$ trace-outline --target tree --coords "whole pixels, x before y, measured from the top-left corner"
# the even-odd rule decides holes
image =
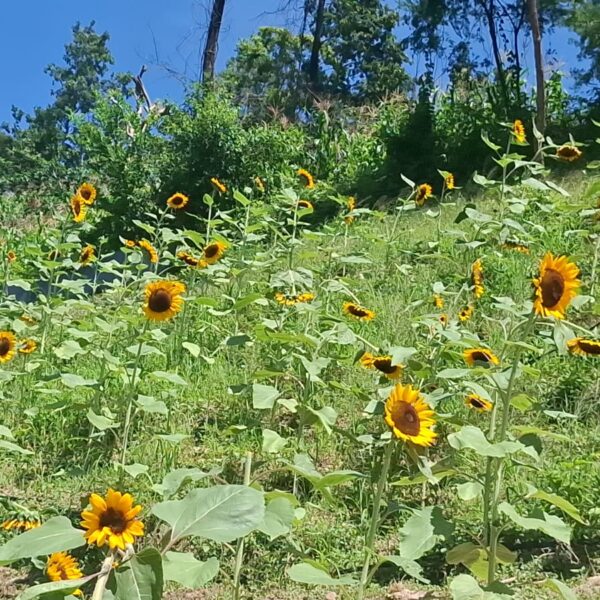
[[[546,110],[543,56],[542,49],[542,38],[539,17],[538,4],[538,0],[527,0],[528,6],[529,21],[531,27],[533,40],[535,61],[536,83],[536,115],[535,119],[537,129],[543,134],[545,130]],[[542,144],[538,140],[538,150]]]
[[[569,26],[580,36],[580,50],[581,58],[587,59],[591,61],[591,68],[581,73],[580,77],[583,83],[600,82],[600,4],[595,0],[576,0],[573,4],[571,14],[567,16],[566,21]]]
[[[203,81],[213,80],[218,47],[218,40],[220,32],[225,4],[225,0],[213,0],[211,15],[203,57],[202,71]]]

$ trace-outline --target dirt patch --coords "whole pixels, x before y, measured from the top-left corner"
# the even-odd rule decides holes
[[[22,591],[22,586],[18,584],[24,581],[21,573],[13,569],[2,567],[0,567],[0,600],[10,600],[16,598],[19,592]]]

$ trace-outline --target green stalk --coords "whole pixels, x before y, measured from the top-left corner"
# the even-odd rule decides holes
[[[240,538],[238,541],[235,563],[234,578],[234,600],[239,600],[241,590],[240,581],[241,567],[242,569],[244,550],[244,538]],[[251,481],[252,459],[253,456],[251,452],[248,452],[245,459],[244,468],[244,478],[243,483],[245,486],[249,486]]]
[[[394,448],[394,439],[392,438],[386,446],[379,479],[373,502],[372,512],[370,526],[367,534],[364,552],[364,562],[358,591],[357,600],[363,600],[366,586],[369,580],[369,568],[376,534],[379,523],[381,501],[387,480],[388,473],[391,462],[392,453]]]

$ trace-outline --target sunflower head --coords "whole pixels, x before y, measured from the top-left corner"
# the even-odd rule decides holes
[[[136,247],[137,243],[133,240],[128,239],[124,239],[122,240],[125,247],[132,249]]]
[[[14,357],[16,349],[16,339],[15,335],[11,332],[7,331],[0,331],[0,363],[5,363],[9,361]]]
[[[484,288],[483,284],[484,278],[483,271],[483,267],[481,259],[477,259],[473,264],[471,270],[471,277],[472,283],[474,287],[474,293],[476,298],[480,298],[484,293]]]
[[[465,400],[465,404],[470,408],[475,410],[479,412],[488,412],[493,408],[493,404],[478,394],[473,393],[466,396]]]
[[[513,250],[520,253],[526,254],[530,253],[529,247],[525,244],[521,242],[514,240],[506,240],[502,245],[502,249]]]
[[[447,191],[453,190],[455,187],[455,183],[454,176],[452,173],[448,173],[444,179],[444,183]]]
[[[461,322],[466,322],[470,320],[473,314],[474,310],[473,306],[469,305],[468,306],[464,306],[459,312],[458,317]]]
[[[578,160],[582,156],[582,152],[575,146],[570,144],[566,144],[559,147],[556,151],[556,156],[560,159],[566,162],[572,162]]]
[[[145,303],[143,309],[145,314],[148,319],[156,321],[165,321],[172,318],[181,311],[184,301],[180,294],[185,292],[186,288],[184,284],[176,281],[157,281],[146,284],[145,293]]]
[[[356,209],[356,201],[355,197],[351,196],[347,198],[347,208],[350,213]],[[355,218],[354,215],[346,215],[344,218],[344,222],[349,225],[353,222]]]
[[[304,303],[308,303],[314,301],[315,296],[312,292],[305,292],[298,294],[286,294],[282,292],[276,292],[274,297],[277,302],[283,306],[293,306],[297,304]]]
[[[436,434],[433,430],[436,421],[434,412],[429,406],[419,391],[408,385],[397,384],[393,389],[385,404],[385,420],[396,437],[419,446],[430,446],[435,442]]]
[[[79,261],[83,266],[87,265],[93,261],[96,257],[95,253],[95,249],[92,245],[87,245],[81,250]]]
[[[75,580],[81,578],[83,574],[80,568],[79,564],[75,558],[66,552],[57,552],[48,557],[46,568],[46,573],[51,582],[70,580]],[[81,591],[77,590],[74,595],[81,595]]]
[[[489,367],[493,365],[500,365],[500,360],[490,349],[479,347],[477,348],[473,348],[465,349],[463,353],[463,357],[466,363],[470,366],[480,366]]]
[[[223,256],[228,247],[226,243],[222,241],[214,241],[205,246],[203,253],[203,261],[207,264],[214,264],[220,260]]]
[[[15,262],[17,258],[17,256],[15,252],[11,250],[10,249],[7,253],[7,259],[9,263]]]
[[[178,210],[182,209],[187,205],[189,201],[189,197],[183,194],[178,192],[173,195],[167,199],[167,206],[174,210]]]
[[[193,267],[197,267],[200,260],[196,258],[187,252],[185,251],[181,251],[177,253],[177,257],[188,265]]]
[[[85,182],[79,186],[76,193],[82,200],[84,204],[89,205],[93,204],[96,198],[97,194],[97,190],[90,182]]]
[[[432,194],[432,186],[427,183],[423,183],[417,187],[415,199],[415,203],[419,206],[423,206],[425,202]]]
[[[369,309],[352,302],[344,302],[342,309],[343,313],[355,319],[362,321],[370,321],[374,319],[376,315],[375,312]]]
[[[40,527],[41,525],[40,521],[37,519],[28,518],[20,516],[6,520],[0,523],[0,529],[7,531],[13,530],[24,531],[28,531]]]
[[[133,544],[136,538],[144,535],[144,524],[136,518],[143,508],[139,505],[134,506],[134,500],[131,495],[109,489],[104,498],[96,494],[91,495],[89,501],[91,505],[91,510],[82,511],[82,527],[87,530],[84,535],[89,544],[96,544],[99,548],[108,543],[111,550],[117,548],[124,550],[128,544]]]
[[[522,144],[526,143],[526,138],[525,129],[523,124],[521,120],[518,119],[514,121],[512,130],[514,138],[516,142]]]
[[[436,308],[441,309],[443,308],[445,303],[443,297],[439,294],[434,294],[433,297],[433,303],[435,307]]]
[[[297,207],[297,208],[301,210],[314,210],[314,208],[313,204],[309,201],[305,199],[298,200]]]
[[[386,355],[376,356],[366,351],[360,359],[361,364],[366,368],[377,370],[391,380],[399,379],[402,375],[403,365],[394,365],[392,362],[392,356]]]
[[[210,181],[214,189],[219,193],[224,194],[227,192],[227,188],[225,184],[221,182],[218,178],[214,177],[210,179]]]
[[[20,341],[18,347],[18,352],[22,354],[30,354],[34,352],[37,348],[37,344],[35,340],[29,338]]]
[[[301,168],[297,171],[298,178],[300,178],[305,188],[310,189],[314,189],[315,185],[314,179],[311,173],[305,169]]]
[[[533,280],[535,290],[534,309],[539,316],[547,317],[551,316],[560,319],[564,318],[566,309],[575,296],[581,282],[577,279],[579,271],[576,265],[568,260],[567,256],[554,257],[549,251],[543,259],[540,264],[538,277]]]
[[[266,187],[264,182],[262,178],[258,176],[254,178],[254,184],[256,188],[259,192],[264,194],[266,190]]]
[[[158,263],[159,259],[158,253],[154,246],[146,239],[143,239],[138,242],[139,246],[147,252],[150,263],[154,264]]]
[[[600,356],[600,341],[588,339],[580,337],[576,337],[568,341],[567,346],[571,353],[586,356]]]
[[[441,326],[446,327],[448,324],[449,320],[447,315],[445,314],[441,314],[439,317],[439,322],[443,325]]]
[[[78,194],[76,194],[71,197],[70,202],[70,207],[72,212],[73,218],[75,222],[79,223],[84,221],[86,217],[88,206]]]

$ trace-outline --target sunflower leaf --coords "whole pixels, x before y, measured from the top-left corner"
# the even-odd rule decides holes
[[[163,565],[162,556],[156,548],[146,548],[135,555],[118,569],[113,571],[114,576],[109,580],[108,589],[113,593],[115,600],[161,600],[163,596],[164,579],[163,574]]]
[[[219,568],[219,562],[217,558],[212,557],[203,562],[196,559],[192,553],[171,552],[167,552],[163,560],[164,578],[168,581],[175,581],[190,589],[198,589],[204,586],[218,574]]]
[[[289,578],[297,582],[309,585],[337,586],[342,585],[356,585],[356,580],[349,576],[344,576],[338,579],[331,577],[327,571],[321,568],[307,562],[303,562],[292,566],[287,573]]]

